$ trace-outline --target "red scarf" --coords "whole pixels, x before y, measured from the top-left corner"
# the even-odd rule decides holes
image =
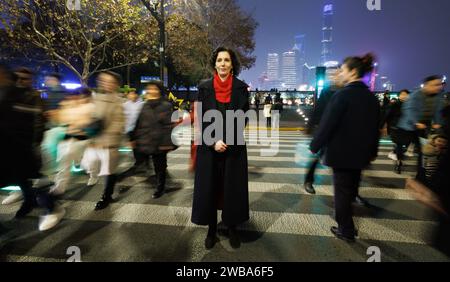
[[[215,73],[214,78],[214,88],[215,92],[216,100],[221,103],[230,103],[231,99],[232,89],[233,76],[230,74],[225,81],[222,81],[217,73]]]

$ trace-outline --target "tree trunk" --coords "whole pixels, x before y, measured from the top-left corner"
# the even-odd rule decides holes
[[[131,65],[129,65],[128,64],[126,73],[127,79],[127,85],[131,86],[130,79]]]
[[[88,87],[88,83],[89,77],[90,76],[84,75],[80,78],[80,82],[82,86],[83,87],[87,88]]]

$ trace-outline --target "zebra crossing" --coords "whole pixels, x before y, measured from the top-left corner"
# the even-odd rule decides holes
[[[266,147],[254,143],[248,144],[250,211],[250,221],[239,227],[243,243],[240,249],[232,250],[225,235],[220,235],[220,241],[213,250],[206,251],[203,245],[206,227],[193,225],[190,221],[193,187],[193,176],[189,171],[190,146],[184,145],[169,154],[167,193],[157,201],[150,198],[154,184],[151,175],[141,174],[128,178],[116,186],[115,201],[109,208],[95,212],[94,207],[102,192],[102,182],[92,188],[86,188],[87,175],[76,175],[69,190],[59,202],[66,210],[65,218],[56,228],[44,233],[37,231],[37,220],[41,211],[37,210],[24,220],[18,221],[11,220],[19,205],[0,206],[0,219],[12,230],[6,235],[0,236],[0,260],[15,261],[63,261],[67,260],[66,249],[71,246],[79,246],[84,261],[292,261],[367,261],[366,249],[371,246],[380,247],[385,261],[448,261],[445,256],[430,246],[432,230],[436,225],[434,214],[414,200],[403,188],[405,179],[414,174],[414,159],[407,160],[405,171],[402,175],[394,174],[392,161],[387,158],[392,146],[389,142],[380,142],[379,158],[364,172],[359,194],[370,203],[369,207],[355,206],[355,223],[360,233],[356,244],[350,245],[334,238],[329,229],[335,223],[333,219],[333,191],[331,170],[320,165],[316,171],[316,196],[306,193],[302,185],[311,157],[308,148],[310,138],[299,131],[281,131],[279,135],[278,151],[272,156],[261,156],[261,149]],[[132,164],[132,154],[127,150],[123,150],[123,159],[119,169],[124,170]],[[256,130],[245,133],[247,141],[259,135]],[[263,134],[262,142],[271,138]],[[2,192],[0,200],[7,196]]]

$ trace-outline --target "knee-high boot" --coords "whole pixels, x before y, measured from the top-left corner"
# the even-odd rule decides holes
[[[104,192],[102,198],[96,205],[95,210],[101,210],[109,206],[109,205],[112,201],[112,197],[114,190],[115,185],[117,180],[117,176],[115,175],[107,175],[105,181],[105,185]]]

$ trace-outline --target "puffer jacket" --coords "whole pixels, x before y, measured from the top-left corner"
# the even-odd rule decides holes
[[[131,140],[135,141],[137,150],[146,154],[156,154],[163,151],[169,151],[175,148],[171,141],[171,132],[174,124],[171,122],[172,106],[170,103],[162,99],[158,99],[156,100],[149,100],[145,103],[137,120],[135,129],[131,132]]]

